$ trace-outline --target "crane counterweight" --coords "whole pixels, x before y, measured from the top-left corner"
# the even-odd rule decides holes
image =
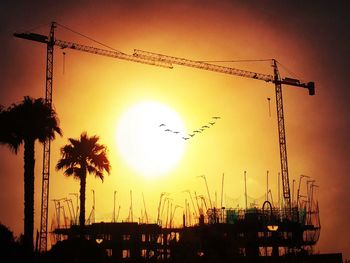
[[[32,33],[14,33],[13,35],[18,38],[20,38],[34,41],[48,44],[48,37],[40,34]]]

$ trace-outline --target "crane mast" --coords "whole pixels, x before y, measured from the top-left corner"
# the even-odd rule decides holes
[[[283,191],[283,196],[285,200],[287,211],[289,214],[291,211],[291,207],[290,188],[289,181],[288,164],[287,157],[286,136],[284,120],[283,102],[282,95],[282,86],[276,60],[274,59],[272,64],[274,72],[275,94],[276,98],[277,118],[278,125],[279,145],[280,154],[281,172]]]
[[[272,59],[272,64],[274,75],[264,74],[228,67],[197,61],[171,56],[135,49],[134,52],[134,56],[141,58],[161,61],[165,63],[174,64],[206,70],[243,77],[261,80],[275,84],[276,102],[278,127],[280,158],[282,182],[283,184],[283,196],[285,200],[287,216],[291,217],[291,205],[290,190],[288,168],[285,127],[284,120],[283,102],[282,95],[282,84],[309,89],[309,95],[315,95],[315,87],[313,82],[304,83],[297,79],[289,78],[285,78],[281,79],[278,69],[276,60]]]
[[[51,140],[49,139],[44,142],[43,147],[43,157],[42,180],[42,188],[41,211],[41,216],[39,238],[39,251],[43,252],[47,250],[47,237],[48,211],[49,189],[50,167],[50,156]],[[52,108],[52,95],[53,73],[54,45],[54,30],[57,24],[53,23],[51,25],[49,38],[47,44],[47,52],[46,75],[45,98],[45,103],[49,105],[50,108]]]

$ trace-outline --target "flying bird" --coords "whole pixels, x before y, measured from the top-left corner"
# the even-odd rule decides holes
[[[178,131],[173,131],[173,133],[178,134],[180,132]]]
[[[196,135],[194,134],[189,134],[189,136],[193,137],[194,136]]]
[[[204,131],[205,129],[200,128],[202,129],[199,130]]]
[[[172,131],[170,129],[167,129],[163,131],[170,132]]]
[[[166,125],[162,123],[162,124],[159,125],[159,127],[166,126]]]
[[[214,125],[216,123],[214,122],[209,122],[210,125]]]
[[[182,137],[182,139],[186,140],[190,139],[187,137]]]
[[[211,128],[209,126],[205,125],[203,125],[202,128]]]
[[[220,119],[222,117],[215,116],[211,118],[215,119]]]
[[[202,133],[200,131],[196,130],[192,131],[195,133]]]

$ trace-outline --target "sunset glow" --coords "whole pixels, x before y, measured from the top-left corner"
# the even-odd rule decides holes
[[[106,145],[112,171],[101,181],[88,174],[86,182],[86,211],[87,217],[93,210],[96,222],[111,222],[114,210],[119,209],[117,222],[128,222],[132,208],[135,222],[145,220],[146,207],[149,223],[156,223],[161,194],[165,206],[162,221],[166,221],[167,206],[178,207],[173,220],[175,227],[181,226],[185,203],[190,201],[189,191],[208,203],[211,195],[212,202],[221,205],[221,190],[223,207],[245,207],[245,178],[247,183],[248,206],[257,199],[264,200],[268,192],[276,204],[283,193],[278,184],[281,167],[275,87],[275,83],[244,77],[174,63],[172,68],[160,67],[96,53],[96,49],[108,50],[107,54],[115,52],[132,56],[135,49],[180,58],[264,74],[273,75],[272,58],[277,60],[280,77],[315,82],[316,94],[310,97],[306,89],[283,84],[283,106],[290,190],[292,198],[296,204],[298,183],[302,174],[311,177],[301,181],[300,196],[308,196],[307,180],[316,180],[315,197],[319,202],[322,227],[320,239],[314,250],[328,253],[345,252],[344,260],[350,258],[349,199],[350,113],[349,67],[349,9],[347,1],[334,3],[330,1],[287,1],[189,0],[169,1],[159,0],[117,1],[0,1],[0,15],[2,22],[0,37],[2,45],[0,57],[0,106],[6,108],[23,100],[24,96],[45,97],[47,44],[13,37],[13,32],[30,32],[48,37],[52,20],[57,22],[55,39],[91,47],[90,51],[54,46],[53,59],[52,104],[57,114],[63,134],[50,143],[50,181],[48,222],[54,221],[58,225],[54,199],[72,199],[74,208],[78,210],[79,183],[55,169],[62,148],[69,138],[77,138],[84,130],[90,135],[97,135],[101,144]],[[6,224],[17,237],[23,232],[24,193],[23,188],[23,146],[15,153],[5,145],[0,144],[0,223]],[[43,146],[37,140],[35,147],[34,230],[40,230],[43,164]],[[61,212],[61,225],[70,219],[68,213],[64,219]],[[189,215],[194,209],[191,201]]]

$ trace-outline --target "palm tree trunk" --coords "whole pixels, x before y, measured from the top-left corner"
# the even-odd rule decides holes
[[[35,140],[29,138],[24,140],[24,239],[24,243],[25,249],[29,252],[33,252],[33,243],[34,221],[34,168],[35,164],[34,149],[34,144]]]
[[[81,230],[81,234],[83,234],[84,227],[85,223],[85,211],[86,187],[86,168],[84,165],[82,168],[82,174],[80,180],[80,209],[79,222]]]

